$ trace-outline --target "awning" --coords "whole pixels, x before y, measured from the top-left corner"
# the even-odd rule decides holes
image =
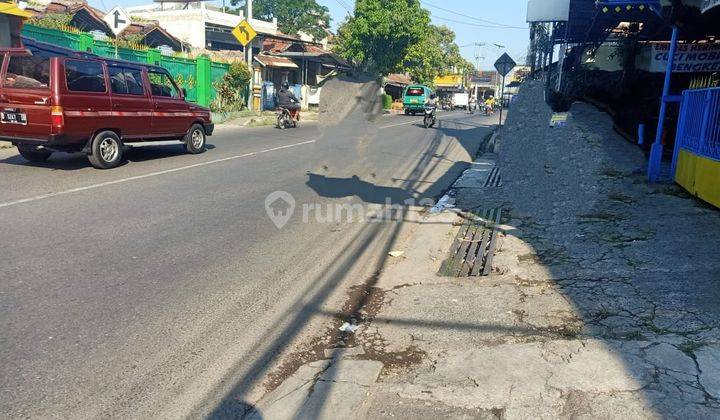
[[[450,75],[439,76],[434,79],[434,83],[436,87],[454,87],[462,85],[463,76],[458,74],[452,74]]]
[[[321,63],[323,65],[330,65],[331,67],[344,68],[349,69],[350,65],[344,60],[335,54],[325,51],[318,51],[314,52],[286,52],[274,53],[273,57],[283,57],[308,60]]]
[[[702,0],[701,7],[701,12],[704,13],[716,7],[720,7],[720,0]]]
[[[412,82],[410,77],[404,74],[389,74],[386,78],[386,85],[390,85],[399,87],[403,87],[408,86]]]
[[[28,18],[32,16],[30,13],[17,7],[17,5],[13,3],[6,3],[0,2],[0,14],[4,14],[11,15],[24,18]]]
[[[623,22],[642,22],[642,29],[639,35],[639,40],[669,40],[669,29],[660,16],[652,10],[651,6],[655,7],[658,0],[599,0],[570,0],[569,21],[560,23],[555,31],[554,42],[559,43],[567,42],[574,43],[596,43],[604,41],[616,27]]]
[[[263,66],[268,67],[282,68],[286,68],[299,69],[299,67],[292,61],[287,58],[283,57],[264,55],[255,55],[255,60]]]

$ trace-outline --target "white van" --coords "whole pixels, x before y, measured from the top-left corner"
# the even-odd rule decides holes
[[[461,108],[467,110],[469,109],[469,93],[462,93],[458,92],[453,94],[452,103],[452,108],[454,109]]]

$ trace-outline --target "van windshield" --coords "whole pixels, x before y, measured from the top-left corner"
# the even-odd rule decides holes
[[[43,54],[35,54],[30,56],[22,55],[11,55],[9,61],[6,74],[3,82],[3,86],[9,88],[47,88],[49,85],[50,62],[48,57]]]
[[[406,95],[409,96],[420,96],[424,94],[424,92],[422,88],[410,88],[409,90],[408,88]]]

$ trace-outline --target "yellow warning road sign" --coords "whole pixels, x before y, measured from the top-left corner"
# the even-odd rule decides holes
[[[256,37],[257,33],[250,24],[247,20],[242,20],[232,31],[232,33],[239,42],[244,46],[248,44]]]

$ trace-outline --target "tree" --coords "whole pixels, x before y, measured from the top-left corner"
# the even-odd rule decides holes
[[[421,41],[410,47],[402,65],[404,71],[408,72],[415,81],[431,86],[435,77],[452,71],[467,74],[473,70],[473,65],[460,55],[460,50],[455,41],[455,34],[449,27],[429,25]]]
[[[356,0],[355,16],[347,19],[339,28],[335,51],[364,71],[380,75],[384,75],[397,70],[407,55],[410,48],[422,40],[430,20],[428,12],[420,6],[419,0]]]
[[[317,40],[323,40],[326,36],[326,29],[329,25],[331,19],[328,8],[319,4],[314,0],[254,0],[253,5],[253,17],[255,18],[269,21],[273,18],[277,18],[279,30],[288,34],[296,34],[301,31],[312,36]],[[231,0],[232,5],[244,4],[244,0]]]

